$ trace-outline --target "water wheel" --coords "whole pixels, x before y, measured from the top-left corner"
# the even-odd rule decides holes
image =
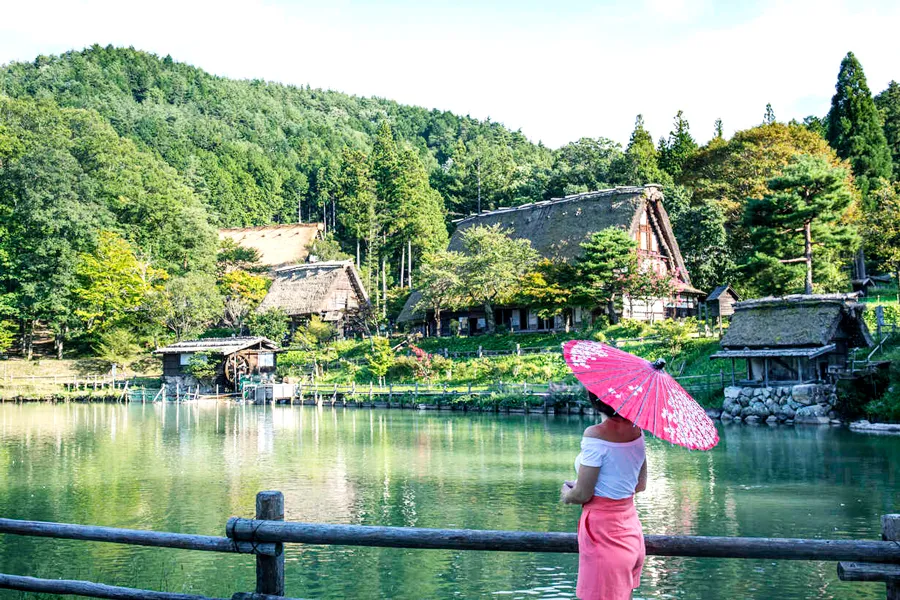
[[[251,371],[249,362],[246,356],[238,354],[228,357],[225,362],[225,375],[226,379],[230,384],[235,385],[238,383],[240,377],[249,373]]]

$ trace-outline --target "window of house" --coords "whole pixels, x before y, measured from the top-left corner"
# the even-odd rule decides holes
[[[183,353],[179,355],[179,363],[181,366],[185,366],[190,364],[190,360],[193,354]]]
[[[262,368],[263,367],[274,367],[274,353],[260,353],[258,356],[258,366]]]

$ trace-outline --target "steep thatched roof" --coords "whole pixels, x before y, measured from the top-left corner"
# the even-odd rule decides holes
[[[511,238],[528,239],[532,245],[543,257],[555,260],[571,261],[582,252],[580,246],[591,234],[610,227],[619,227],[633,234],[637,232],[642,211],[649,204],[654,225],[660,236],[664,249],[669,253],[684,282],[690,285],[690,280],[667,214],[663,206],[663,195],[658,185],[649,185],[641,187],[622,187],[585,193],[509,208],[504,208],[471,216],[460,220],[449,244],[449,250],[462,251],[462,233],[469,227],[480,225],[498,225],[508,230]]]
[[[259,344],[261,348],[269,350],[278,350],[278,344],[264,337],[257,336],[254,337],[210,338],[195,340],[185,340],[156,350],[155,354],[174,354],[208,352],[217,354],[228,355],[255,346]]]
[[[573,261],[581,252],[581,244],[592,234],[610,227],[619,227],[633,234],[637,233],[644,208],[650,207],[650,220],[664,252],[669,255],[681,281],[679,291],[691,294],[703,294],[693,287],[667,214],[663,205],[663,195],[658,184],[639,187],[622,187],[578,194],[516,207],[504,208],[467,217],[457,221],[457,228],[450,239],[448,250],[463,251],[462,234],[468,227],[500,225],[513,239],[528,239],[541,256],[552,260]],[[398,318],[398,323],[419,320],[425,317],[414,308],[422,296],[413,291]]]
[[[368,304],[368,298],[360,277],[352,261],[348,260],[295,265],[275,270],[275,278],[266,296],[258,308],[260,312],[278,307],[290,316],[318,314],[328,313],[336,308],[329,301],[333,292],[339,288],[344,289],[348,287],[355,297],[355,305]]]
[[[310,224],[292,224],[242,228],[219,229],[219,239],[231,239],[241,247],[256,249],[260,255],[260,263],[265,266],[272,267],[301,263],[306,261],[309,253],[306,246],[316,238],[322,228],[321,224],[314,223]]]
[[[857,303],[855,294],[833,294],[829,295],[797,295],[778,298],[765,298],[736,303],[732,322],[721,342],[723,348],[732,349],[818,347],[830,344],[840,332],[848,336],[850,346],[870,346],[873,342],[862,317],[864,305]]]

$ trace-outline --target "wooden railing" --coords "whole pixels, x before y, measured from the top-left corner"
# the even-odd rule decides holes
[[[0,534],[46,537],[217,552],[254,554],[256,558],[256,591],[235,593],[231,600],[283,600],[285,592],[284,544],[372,546],[394,548],[526,552],[578,553],[577,540],[575,533],[364,526],[284,522],[284,497],[279,491],[264,491],[257,494],[255,519],[230,518],[226,526],[226,537],[220,537],[5,519],[0,519]],[[644,535],[647,555],[713,558],[823,561],[838,561],[837,572],[842,581],[886,582],[887,600],[900,600],[900,514],[882,516],[882,540],[847,540]],[[204,596],[111,586],[87,581],[39,579],[25,576],[0,574],[0,588],[40,593],[77,595],[95,598],[177,600],[218,600]]]

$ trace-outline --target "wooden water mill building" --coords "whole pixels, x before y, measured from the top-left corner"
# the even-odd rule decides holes
[[[821,382],[858,375],[860,371],[851,359],[852,348],[870,348],[875,345],[862,316],[865,306],[857,301],[857,294],[829,294],[825,295],[797,295],[749,300],[735,304],[731,324],[721,341],[722,349],[710,358],[730,360],[732,364],[732,379],[742,385],[759,385],[764,387],[794,383]],[[734,367],[738,360],[746,361],[746,373],[736,373]]]
[[[235,389],[242,375],[263,374],[274,374],[277,364],[277,353],[280,349],[276,343],[264,337],[233,337],[231,338],[213,338],[182,341],[156,350],[155,354],[161,355],[163,360],[163,369],[162,382],[170,386],[180,386],[186,390],[200,385],[202,392],[217,385],[224,389]],[[191,374],[188,368],[192,358],[199,354],[209,355],[209,360],[215,362],[216,376],[212,382],[198,382]]]

